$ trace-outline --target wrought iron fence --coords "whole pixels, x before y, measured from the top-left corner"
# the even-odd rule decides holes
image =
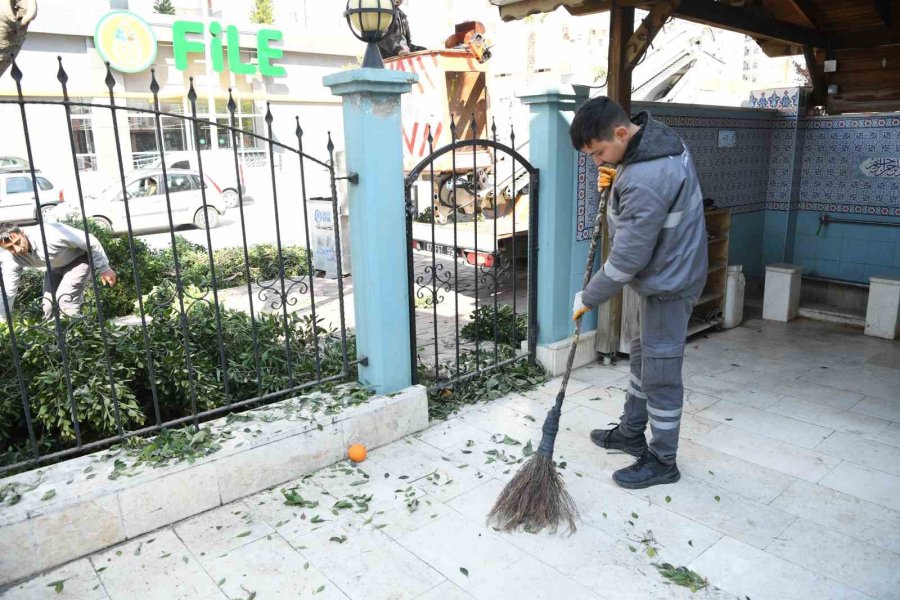
[[[354,341],[347,333],[341,263],[341,229],[333,227],[338,279],[332,282],[317,278],[310,249],[310,225],[304,217],[303,245],[285,246],[281,212],[289,202],[307,209],[307,168],[312,165],[329,173],[334,223],[339,222],[333,144],[329,133],[324,160],[306,153],[299,118],[295,119],[296,147],[273,139],[273,114],[266,108],[266,136],[237,128],[236,103],[229,89],[229,125],[197,118],[197,97],[192,78],[187,93],[191,115],[161,112],[156,74],[152,69],[148,89],[153,98],[151,108],[129,108],[115,101],[115,80],[107,64],[108,105],[73,101],[68,94],[68,78],[60,57],[58,75],[62,100],[26,100],[22,90],[23,73],[15,63],[11,70],[18,97],[0,100],[0,104],[18,105],[34,197],[35,226],[8,230],[29,240],[25,256],[2,250],[0,342],[6,347],[0,354],[0,474],[97,449],[118,441],[178,425],[193,425],[236,409],[275,401],[313,386],[352,379],[356,365]],[[198,137],[200,125],[215,125],[230,132],[235,180],[241,181],[237,135],[255,137],[266,153],[264,162],[270,169],[274,245],[253,246],[248,243],[244,193],[238,185],[237,220],[242,240],[234,246],[214,245],[211,227],[225,211],[220,191],[206,175]],[[78,207],[65,224],[50,220],[40,193],[26,106],[56,106],[65,113]],[[121,205],[125,236],[114,236],[115,219],[104,219],[84,193],[71,117],[73,107],[109,111],[117,156],[117,175],[111,201]],[[153,251],[136,235],[145,196],[126,171],[118,123],[122,113],[134,111],[153,119],[160,160],[155,183],[158,198],[164,201],[168,246]],[[190,124],[196,144],[196,171],[170,169],[165,158],[161,118],[178,118]],[[193,244],[176,235],[176,194],[190,193],[196,202],[193,222],[205,229],[204,244]],[[298,174],[288,198],[276,185],[274,149],[286,156],[296,156]],[[104,269],[103,253],[119,276],[114,287],[104,288],[110,277]],[[25,268],[38,262],[46,269],[43,284]],[[222,296],[236,299],[237,309]]]
[[[515,130],[510,127],[509,144],[499,142],[495,123],[491,123],[491,139],[477,139],[478,123],[473,119],[466,138],[466,127],[451,119],[452,143],[435,150],[430,128],[427,135],[428,155],[406,176],[407,232],[409,249],[411,336],[414,382],[425,378],[430,391],[453,388],[456,384],[522,360],[535,363],[536,344],[537,236],[538,172],[515,148]],[[422,211],[415,198],[428,197],[427,207]],[[417,185],[423,185],[428,191],[413,193]],[[452,307],[441,306],[452,297]]]

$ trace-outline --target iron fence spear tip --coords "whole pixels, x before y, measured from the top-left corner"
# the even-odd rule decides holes
[[[105,66],[106,64],[106,71],[105,84],[111,93],[115,85],[115,79],[112,73],[110,62],[106,60]]]
[[[155,68],[151,68],[151,78],[150,89],[155,98],[157,96],[160,89],[158,82],[155,75]]]

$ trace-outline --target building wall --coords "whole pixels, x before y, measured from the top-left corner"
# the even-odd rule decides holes
[[[364,46],[350,37],[344,22],[336,21],[346,36],[325,44],[326,30],[302,31],[299,22],[274,25],[284,31],[283,58],[278,62],[287,70],[284,78],[236,75],[226,69],[223,73],[208,72],[205,56],[194,56],[186,72],[175,69],[171,42],[173,21],[180,18],[204,20],[203,16],[184,13],[190,2],[175,3],[181,12],[176,17],[152,13],[152,2],[134,2],[128,5],[151,24],[159,41],[155,67],[162,111],[191,114],[187,97],[191,76],[198,96],[196,107],[200,118],[228,118],[225,101],[231,88],[237,101],[250,102],[256,133],[266,135],[266,101],[272,102],[274,139],[296,147],[296,117],[300,117],[306,151],[320,160],[328,159],[326,148],[329,131],[338,150],[344,146],[341,102],[322,83],[323,77],[356,62],[355,52]],[[68,89],[71,100],[109,106],[108,91],[105,84],[106,68],[92,41],[95,25],[109,10],[108,2],[96,2],[77,10],[74,3],[67,0],[47,0],[41,4],[41,17],[31,28],[17,62],[23,73],[23,95],[30,100],[62,101],[62,89],[57,77],[59,56],[68,75]],[[26,111],[35,165],[74,198],[75,178],[64,107],[29,104]],[[119,158],[110,111],[105,108],[93,108],[89,120],[93,141],[92,168],[83,169],[80,174],[84,191],[91,194],[117,177]],[[124,110],[128,107],[150,107],[150,69],[136,74],[114,73],[116,98],[119,141],[124,169],[131,170],[134,158],[128,119],[142,114]],[[26,146],[21,124],[15,83],[7,72],[0,80],[0,119],[13,134],[0,139],[0,153],[26,157]],[[256,26],[247,24],[246,15],[233,23],[239,26],[244,61],[256,47]],[[292,177],[300,165],[276,149],[276,165]],[[184,122],[184,149],[193,149],[193,131]],[[310,184],[319,192],[321,173],[310,173]],[[224,23],[239,14],[218,14],[213,17]],[[210,132],[211,141],[216,140],[215,130]]]

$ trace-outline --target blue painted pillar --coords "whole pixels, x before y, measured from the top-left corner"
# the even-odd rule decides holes
[[[569,134],[569,127],[577,109],[588,97],[550,90],[520,96],[520,100],[530,107],[530,121],[529,160],[540,172],[538,219],[538,301],[537,318],[539,357],[541,347],[546,347],[571,337],[573,332],[572,301],[575,293],[581,289],[590,238],[578,240],[578,210],[584,211],[588,199],[578,200],[578,153],[572,147]],[[584,317],[582,331],[596,330],[597,318],[595,310]],[[586,172],[596,175],[591,162]],[[588,231],[594,222],[589,214]],[[586,189],[596,187],[590,181]]]
[[[347,172],[359,174],[358,184],[348,184],[348,192],[352,272],[357,352],[368,359],[368,365],[359,365],[359,382],[382,394],[395,392],[411,385],[411,352],[403,162],[402,153],[401,98],[417,80],[417,75],[380,69],[357,69],[328,75],[324,81],[334,95],[342,96]]]

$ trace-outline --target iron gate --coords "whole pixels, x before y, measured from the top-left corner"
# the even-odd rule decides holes
[[[498,141],[496,124],[491,125],[491,139],[477,139],[478,124],[473,118],[466,140],[466,130],[451,119],[452,143],[435,150],[430,127],[427,135],[428,155],[405,177],[412,361],[414,383],[426,379],[429,391],[451,388],[458,383],[523,359],[534,363],[536,347],[537,234],[538,172],[515,148],[515,131],[511,126],[508,145]]]

